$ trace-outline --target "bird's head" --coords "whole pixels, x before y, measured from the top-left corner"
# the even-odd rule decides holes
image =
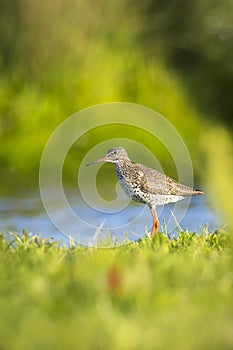
[[[104,162],[118,163],[119,161],[120,160],[129,159],[127,153],[124,148],[120,147],[116,147],[112,148],[107,152],[105,156],[98,159],[90,163],[86,164],[88,166],[92,165],[97,163]]]

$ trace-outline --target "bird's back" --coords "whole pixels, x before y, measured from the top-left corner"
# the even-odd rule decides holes
[[[146,181],[144,183],[144,187],[148,192],[152,194],[167,195],[183,196],[183,197],[195,195],[203,193],[201,192],[203,191],[196,190],[188,186],[182,184],[173,179],[166,175],[154,169],[152,169],[143,165],[139,164],[137,164],[143,173],[144,173]]]

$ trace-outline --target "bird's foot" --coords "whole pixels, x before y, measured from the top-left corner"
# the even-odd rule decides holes
[[[152,228],[150,235],[150,239],[152,239],[154,235],[154,234],[158,233],[158,230],[160,225],[158,220],[154,222]]]

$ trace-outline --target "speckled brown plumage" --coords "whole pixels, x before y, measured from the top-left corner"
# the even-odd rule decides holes
[[[101,162],[112,162],[115,166],[119,182],[123,189],[129,197],[138,202],[146,204],[149,206],[153,219],[153,224],[151,232],[151,238],[154,234],[154,232],[158,232],[159,223],[156,212],[156,206],[162,205],[178,201],[188,196],[198,195],[203,193],[202,191],[196,190],[188,186],[179,183],[173,179],[158,171],[150,168],[141,164],[136,164],[132,163],[124,149],[120,147],[115,147],[110,149],[105,156],[87,165],[90,165]]]

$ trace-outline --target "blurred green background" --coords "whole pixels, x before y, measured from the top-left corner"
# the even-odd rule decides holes
[[[232,231],[233,195],[233,102],[233,2],[229,0],[166,0],[143,0],[139,1],[117,0],[0,0],[0,198],[12,192],[15,199],[29,189],[38,189],[39,165],[43,149],[52,132],[62,121],[83,108],[106,102],[122,101],[140,104],[158,111],[175,126],[187,145],[193,162],[196,184],[205,190],[205,195],[229,226],[210,235],[207,228],[200,234],[180,233],[179,238],[169,241],[163,234],[154,236],[154,240],[143,240],[119,249],[108,250],[60,247],[35,236],[30,238],[25,230],[22,237],[14,232],[15,240],[10,243],[0,233],[0,349],[8,349],[137,349],[232,349],[232,248],[228,233]],[[68,185],[77,179],[77,168],[87,151],[107,137],[125,138],[129,135],[153,151],[168,175],[176,177],[176,170],[170,156],[156,139],[133,128],[108,126],[95,129],[82,136],[72,147],[66,159],[64,178]],[[13,216],[24,210],[26,204],[23,200],[8,210]],[[106,166],[98,177],[106,180],[113,169]],[[39,216],[38,233],[43,229]]]
[[[10,188],[19,187],[38,187],[38,171],[41,154],[46,142],[53,131],[64,119],[83,108],[104,102],[123,101],[141,104],[154,109],[170,120],[185,140],[193,160],[196,177],[212,194],[214,200],[224,211],[229,218],[232,211],[232,192],[228,185],[232,183],[233,69],[233,3],[229,0],[198,0],[193,2],[182,0],[165,1],[158,0],[132,1],[70,0],[39,1],[19,0],[0,0],[0,132],[1,138],[0,157],[1,171],[0,175],[2,191],[10,184]],[[87,151],[104,137],[105,129],[100,129],[86,135],[75,146],[68,159],[71,165],[80,161]],[[158,157],[169,175],[174,176],[174,169],[169,168],[169,161],[160,149],[151,145],[151,149]],[[123,137],[126,131],[116,133],[114,129],[108,131],[110,136]],[[131,133],[137,139],[137,129]]]

